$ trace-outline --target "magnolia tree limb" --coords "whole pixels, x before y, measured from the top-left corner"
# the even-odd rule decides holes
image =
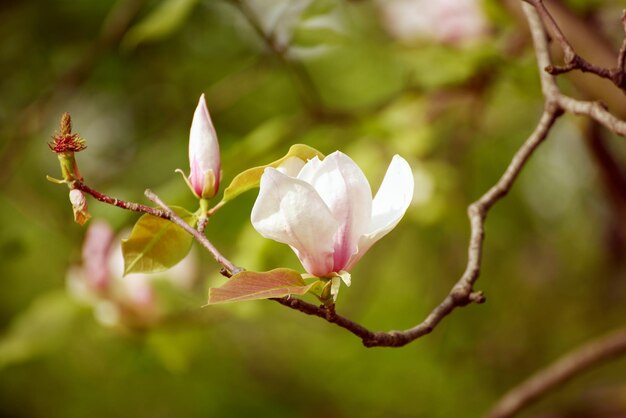
[[[582,373],[613,358],[626,354],[626,327],[598,339],[587,343],[565,355],[547,367],[539,371],[518,386],[512,389],[501,398],[486,416],[490,418],[507,418],[512,416],[556,388]],[[587,116],[599,122],[613,132],[625,137],[624,122],[616,118],[612,115],[598,103],[584,102],[573,99],[560,93],[553,80],[549,81],[552,77],[541,71],[543,83],[549,82],[555,88],[544,89],[544,93],[547,103],[555,103],[561,110]],[[524,10],[529,23],[537,57],[540,68],[548,68],[550,61],[546,32],[542,25],[540,15],[545,20],[546,16],[541,1],[528,2],[534,4],[537,8],[524,4]],[[553,21],[549,21],[551,25],[556,25]]]
[[[521,410],[539,399],[551,391],[590,369],[619,356],[626,354],[626,328],[623,328],[585,344],[568,353],[545,368],[539,371],[511,390],[501,398],[488,414],[486,418],[505,418],[512,417]]]
[[[120,199],[114,198],[98,191],[90,187],[83,182],[77,180],[71,183],[71,188],[80,190],[92,196],[98,201],[124,209],[131,211],[143,213],[169,220],[171,220],[170,214],[166,211],[157,209],[141,204],[127,201]]]
[[[546,7],[543,0],[523,0],[535,7],[541,18],[563,51],[565,64],[564,66],[555,66],[551,64],[546,65],[545,70],[553,75],[557,75],[569,72],[573,70],[579,70],[583,72],[588,72],[609,80],[616,86],[626,93],[626,75],[624,65],[626,57],[626,38],[624,41],[617,56],[616,67],[612,68],[606,68],[600,67],[589,62],[577,53],[567,39]],[[626,13],[621,19],[626,31]]]

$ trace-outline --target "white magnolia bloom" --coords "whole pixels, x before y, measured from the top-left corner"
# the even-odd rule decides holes
[[[209,114],[204,95],[204,93],[200,98],[196,109],[194,115],[190,131],[189,150],[190,171],[189,182],[194,192],[198,197],[207,198],[212,198],[218,192],[221,174],[220,165],[220,153],[218,139]]]
[[[402,218],[412,200],[414,185],[412,170],[406,160],[397,155],[393,157],[379,190],[373,200],[370,186],[364,174],[354,161],[344,154],[338,151],[321,160],[316,157],[305,163],[295,158],[289,159],[279,169],[266,168],[261,178],[259,195],[252,210],[251,218],[254,228],[265,237],[291,246],[308,273],[318,277],[336,277],[350,270],[372,245],[393,229]]]

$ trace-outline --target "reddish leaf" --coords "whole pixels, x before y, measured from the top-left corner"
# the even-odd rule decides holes
[[[280,268],[265,272],[258,272],[244,271],[233,276],[229,281],[219,288],[210,288],[208,305],[223,303],[252,300],[284,297],[290,295],[302,295],[319,286],[320,282],[318,281],[307,285],[297,271],[284,268]]]

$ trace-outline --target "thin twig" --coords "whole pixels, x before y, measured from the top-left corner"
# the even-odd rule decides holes
[[[624,41],[617,57],[617,64],[616,68],[606,68],[594,65],[575,52],[575,51],[546,7],[543,0],[522,0],[529,4],[533,5],[539,14],[542,20],[561,47],[564,55],[565,66],[557,66],[550,64],[544,67],[546,71],[553,75],[560,75],[575,70],[592,73],[602,78],[610,80],[616,86],[626,93],[626,76],[624,66],[624,62],[626,55],[626,38]]]
[[[229,277],[243,270],[236,266],[220,253],[214,245],[208,240],[206,236],[189,225],[173,211],[156,195],[148,189],[145,190],[146,197],[161,207],[168,214],[168,219],[183,229],[190,234],[206,249],[210,252],[218,263],[223,266],[224,270],[222,272],[225,276]]]
[[[523,0],[533,5],[541,17],[543,22],[547,26],[554,37],[561,46],[564,53],[564,60],[566,64],[572,63],[577,55],[567,39],[554,19],[545,6],[543,0]]]
[[[89,194],[97,200],[104,203],[128,210],[147,214],[171,221],[183,229],[190,234],[213,255],[215,259],[223,268],[222,274],[229,277],[243,270],[236,266],[221,254],[202,232],[193,228],[183,220],[157,196],[149,190],[145,190],[145,195],[152,201],[159,205],[162,209],[156,209],[142,204],[126,201],[111,197],[95,190],[80,181],[77,180],[71,183],[71,188],[77,189]]]
[[[614,116],[599,102],[583,101],[574,99],[564,95],[559,95],[558,99],[559,105],[565,110],[576,115],[589,117],[602,125],[614,133],[623,137],[626,137],[626,122]]]
[[[504,395],[486,416],[490,418],[506,418],[511,417],[521,410],[542,397],[552,390],[562,385],[578,375],[614,358],[626,354],[626,327],[598,339],[591,341],[563,356],[547,367],[539,371]]]
[[[170,220],[169,214],[165,211],[153,208],[142,204],[126,201],[120,199],[114,198],[93,189],[82,182],[77,180],[71,184],[71,188],[80,190],[92,196],[98,201],[124,209],[136,212],[144,213],[161,218]]]

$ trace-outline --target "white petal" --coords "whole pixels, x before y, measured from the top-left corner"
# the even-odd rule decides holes
[[[303,168],[302,168],[297,176],[297,178],[306,182],[310,184],[315,174],[319,169],[322,162],[317,155],[315,157],[307,161]]]
[[[326,157],[321,163],[318,159],[310,160],[301,171],[298,177],[313,186],[328,207],[339,224],[339,228],[335,237],[334,246],[334,271],[343,270],[352,255],[356,252],[359,239],[366,231],[370,222],[372,206],[372,196],[369,184],[364,174],[355,162],[346,155],[338,151]]]
[[[413,196],[414,186],[414,180],[412,171],[407,161],[398,155],[395,155],[390,164],[380,187],[373,201],[371,222],[363,235],[360,239],[358,246],[358,253],[353,256],[346,268],[347,271],[358,261],[373,244],[384,236],[396,226],[404,215],[410,204]]]
[[[338,275],[343,281],[346,285],[348,287],[350,287],[351,283],[351,275],[349,272],[345,271],[342,270],[337,273]]]
[[[338,224],[327,207],[312,186],[300,180],[287,176],[272,168],[266,168],[261,178],[259,195],[252,210],[251,219],[254,228],[265,237],[291,246],[295,251],[307,272],[316,276],[327,276],[333,269],[333,240]]]

